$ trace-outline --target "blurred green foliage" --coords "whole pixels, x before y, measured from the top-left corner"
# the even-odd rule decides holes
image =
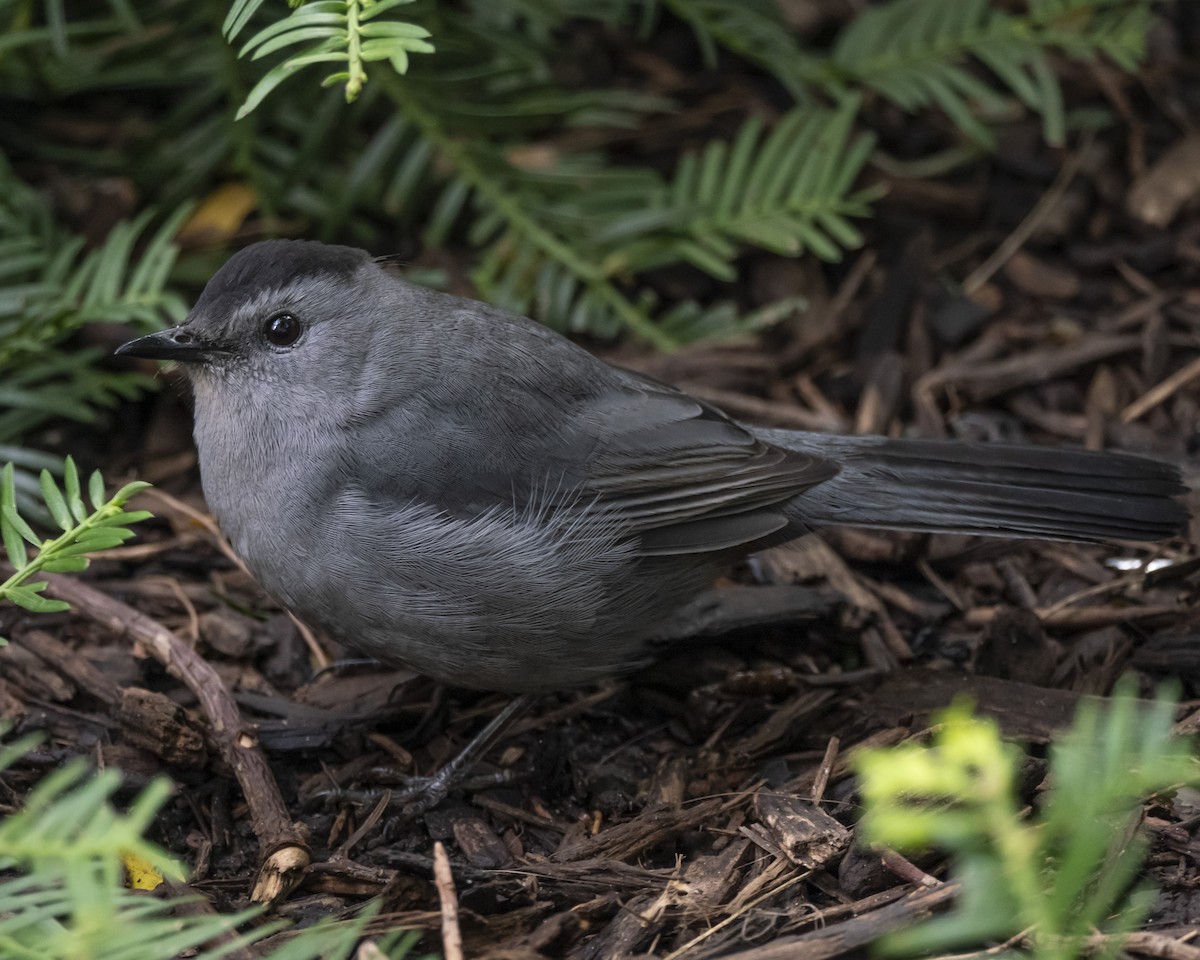
[[[1026,109],[1040,116],[1047,141],[1062,143],[1068,123],[1054,58],[1103,56],[1131,70],[1141,58],[1151,7],[1145,0],[885,0],[844,22],[828,19],[809,41],[788,27],[775,0],[354,0],[141,0],[0,0],[0,458],[16,462],[18,496],[34,493],[36,469],[51,465],[31,437],[51,416],[86,420],[144,383],[100,364],[81,332],[97,320],[152,326],[178,320],[199,283],[238,244],[269,233],[357,244],[382,254],[422,243],[457,250],[480,297],[568,331],[609,338],[630,331],[661,347],[763,326],[796,312],[796,296],[748,311],[736,285],[748,251],[836,260],[863,242],[860,230],[878,192],[861,181],[874,153],[880,106],[940,113],[945,148],[990,146],[993,118]],[[707,74],[736,76],[749,116],[712,112],[695,91]],[[681,271],[696,299],[675,302]],[[181,235],[192,255],[175,263]]]
[[[263,942],[288,927],[282,920],[264,920],[258,908],[223,914],[195,909],[197,897],[148,893],[164,880],[184,881],[184,868],[145,836],[172,791],[166,779],[155,779],[119,810],[113,800],[122,786],[121,773],[111,769],[95,772],[79,757],[44,776],[25,796],[23,808],[0,819],[0,957],[46,960],[165,960],[185,956],[201,960],[214,960],[251,949],[265,960],[344,960],[353,956],[378,905],[369,905],[352,918],[321,922],[295,932],[280,945],[268,948]],[[414,959],[418,934],[399,931],[374,939],[375,954],[393,960]],[[14,778],[12,767],[38,746],[37,737],[28,736],[5,744],[0,725],[0,776]]]
[[[1134,882],[1147,850],[1140,809],[1145,798],[1197,782],[1200,772],[1190,742],[1173,734],[1176,700],[1163,694],[1154,702],[1138,701],[1130,683],[1120,685],[1111,701],[1083,700],[1071,729],[1052,744],[1046,790],[1031,817],[1024,817],[1018,788],[1019,750],[1003,742],[995,721],[975,716],[962,701],[941,714],[929,745],[907,743],[893,748],[865,750],[857,757],[864,811],[860,826],[862,838],[907,852],[941,849],[952,857],[952,875],[963,887],[953,911],[884,939],[885,953],[921,956],[1015,938],[1027,941],[1036,960],[1070,960],[1087,955],[1110,957],[1120,953],[1121,937],[1144,919],[1154,895]],[[1094,933],[1111,935],[1091,949],[1084,944]]]

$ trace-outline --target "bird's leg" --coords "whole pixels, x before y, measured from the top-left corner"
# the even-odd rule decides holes
[[[452,789],[462,783],[469,775],[474,767],[501,738],[515,717],[527,710],[533,702],[532,696],[525,694],[513,698],[459,753],[431,776],[409,778],[407,785],[394,793],[390,805],[394,809],[399,808],[406,817],[420,815],[441,803]]]
[[[325,805],[351,803],[361,805],[374,805],[386,796],[389,808],[407,816],[416,816],[437,806],[451,790],[469,780],[473,768],[500,739],[515,717],[529,708],[533,701],[532,695],[520,695],[512,699],[467,745],[462,751],[431,776],[403,776],[399,788],[374,787],[355,789],[332,787],[316,791],[309,799]],[[505,773],[495,775],[490,779],[497,784],[510,781]]]

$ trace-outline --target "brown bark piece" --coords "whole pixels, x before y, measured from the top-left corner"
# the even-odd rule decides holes
[[[850,830],[815,804],[795,796],[789,796],[762,789],[755,796],[755,810],[768,837],[792,862],[807,869],[821,868],[841,855],[848,848],[851,838]]]
[[[203,736],[198,727],[196,719],[174,701],[162,694],[139,688],[122,689],[117,715],[122,724],[124,738],[132,745],[148,751],[169,763],[195,767],[203,766],[208,758]]]
[[[999,723],[1005,735],[1035,742],[1046,742],[1053,735],[1069,726],[1075,714],[1080,697],[1074,692],[1032,686],[1027,684],[976,675],[945,673],[919,668],[912,668],[887,675],[875,690],[865,697],[862,708],[883,723],[894,726],[904,718],[913,718],[915,725],[928,725],[933,714],[948,707],[957,696],[967,696],[974,702],[979,712],[993,716]]]
[[[456,818],[452,825],[453,836],[464,856],[471,865],[483,869],[498,869],[509,864],[512,859],[506,846],[500,838],[482,818],[471,816]]]

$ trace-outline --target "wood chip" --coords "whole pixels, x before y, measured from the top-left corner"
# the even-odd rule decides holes
[[[1171,223],[1185,205],[1200,192],[1200,134],[1193,133],[1178,141],[1136,179],[1129,191],[1127,209],[1131,215],[1149,225],[1162,228]]]
[[[1004,274],[1020,291],[1034,297],[1055,300],[1071,300],[1079,294],[1081,283],[1078,275],[1062,266],[1054,264],[1035,256],[1025,249],[1014,254],[1004,266]]]
[[[807,869],[821,868],[841,855],[849,845],[851,837],[849,830],[838,821],[811,802],[798,797],[776,793],[764,788],[755,793],[755,809],[767,834],[776,846],[792,862]]]

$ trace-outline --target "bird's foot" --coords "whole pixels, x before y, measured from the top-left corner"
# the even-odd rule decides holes
[[[484,756],[501,738],[515,717],[528,708],[533,698],[523,695],[514,698],[453,758],[431,776],[403,776],[395,788],[371,788],[354,790],[335,787],[317,792],[312,799],[330,805],[349,802],[365,806],[377,804],[387,796],[387,811],[396,813],[402,819],[410,819],[431,810],[443,801],[451,791],[461,786],[484,788],[511,782],[513,776],[507,771],[472,777],[474,769]]]

